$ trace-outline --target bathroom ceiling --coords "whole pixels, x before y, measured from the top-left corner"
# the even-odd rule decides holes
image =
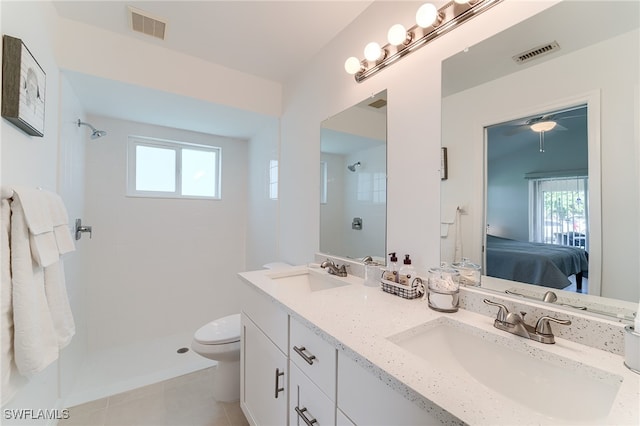
[[[340,1],[330,0],[244,1],[168,1],[164,0],[144,1],[63,1],[53,0],[59,17],[77,21],[155,45],[159,45],[236,70],[281,83],[294,76],[327,44],[371,4],[374,0]],[[249,139],[274,118],[238,109],[70,71],[63,71],[88,114],[243,139]],[[147,12],[153,17],[167,21],[165,41],[130,30],[128,6]]]
[[[372,0],[345,1],[316,0],[312,1],[157,1],[53,1],[59,16],[142,40],[203,59],[229,68],[275,81],[284,82],[304,67],[307,62],[373,2]],[[167,22],[165,41],[132,31],[129,26],[128,6],[144,11]]]

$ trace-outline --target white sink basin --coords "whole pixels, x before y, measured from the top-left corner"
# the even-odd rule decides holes
[[[317,271],[304,268],[305,269],[299,269],[280,271],[268,275],[277,285],[288,286],[292,287],[293,289],[304,290],[312,292],[330,289],[348,285],[349,283],[341,280],[337,277],[330,275],[323,270]]]
[[[592,421],[608,414],[622,381],[621,377],[574,361],[510,338],[497,335],[449,318],[440,318],[388,338],[392,342],[428,362],[434,367],[462,380],[474,380],[494,391],[547,417],[576,421]]]

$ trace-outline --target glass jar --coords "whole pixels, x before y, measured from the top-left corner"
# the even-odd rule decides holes
[[[470,286],[480,286],[481,280],[481,267],[478,265],[470,262],[468,258],[462,258],[462,261],[454,263],[451,266],[459,272],[460,276],[459,283],[463,285]]]
[[[459,279],[460,275],[458,271],[452,268],[445,267],[429,268],[428,275],[427,291],[428,305],[431,309],[442,312],[456,312],[458,309],[459,293]]]

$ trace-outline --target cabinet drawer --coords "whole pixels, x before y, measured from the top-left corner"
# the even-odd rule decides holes
[[[290,396],[290,404],[289,417],[291,425],[304,426],[311,424],[314,426],[329,426],[335,424],[335,403],[332,401],[306,376],[295,365],[291,364],[290,369],[290,384],[289,388]]]
[[[289,357],[293,363],[299,367],[331,400],[335,400],[336,378],[336,349],[297,320],[292,317],[291,320]]]
[[[241,309],[243,313],[250,317],[253,322],[269,337],[284,354],[287,354],[288,342],[288,314],[278,306],[275,302],[246,283],[241,284]]]

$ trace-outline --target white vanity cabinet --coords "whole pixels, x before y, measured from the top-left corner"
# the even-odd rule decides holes
[[[337,352],[335,348],[292,316],[290,322],[290,341],[289,345],[290,369],[290,407],[289,412],[290,424],[303,426],[318,425],[336,425],[335,417],[336,373]]]
[[[338,358],[338,366],[337,403],[339,415],[338,419],[344,424],[349,424],[374,426],[378,425],[382,426],[393,425],[399,426],[406,425],[433,425],[442,424],[442,421],[403,397],[400,393],[390,387],[373,374],[367,371],[361,366],[343,353],[339,351]]]
[[[264,297],[257,293],[249,290],[245,294],[241,323],[241,407],[250,424],[254,425],[265,426],[269,425],[280,426],[288,424],[288,360],[286,353],[288,344],[288,315]]]

